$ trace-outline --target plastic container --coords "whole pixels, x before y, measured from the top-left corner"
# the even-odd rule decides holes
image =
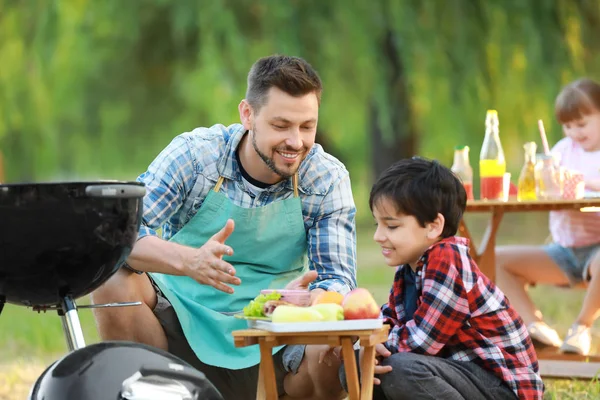
[[[294,304],[298,306],[310,306],[311,300],[310,291],[306,290],[299,290],[277,289],[264,289],[266,290],[261,290],[260,294],[269,294],[273,292],[279,292],[282,296],[280,300],[288,302]]]
[[[506,172],[506,165],[503,151],[499,136],[499,124],[498,115],[496,110],[488,110],[486,116],[486,131],[480,154],[479,164],[480,168],[480,198],[483,200],[503,200],[504,196],[504,175]]]

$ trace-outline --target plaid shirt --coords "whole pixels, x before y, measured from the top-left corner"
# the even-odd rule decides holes
[[[459,361],[472,361],[498,377],[509,386],[520,399],[542,399],[544,386],[539,374],[538,362],[530,337],[521,319],[511,306],[503,293],[482,273],[468,253],[468,239],[453,236],[432,245],[418,261],[416,283],[418,296],[417,309],[412,320],[405,320],[403,268],[411,268],[407,265],[398,267],[388,302],[381,308],[386,323],[392,325],[386,346],[392,352],[410,352],[441,357]]]
[[[143,219],[138,238],[150,235],[158,236],[156,230],[162,227],[162,238],[168,240],[195,215],[209,191],[214,187],[219,176],[223,176],[225,180],[220,191],[229,197],[234,204],[246,208],[260,207],[275,201],[293,197],[291,178],[275,184],[256,196],[247,188],[235,156],[236,149],[246,131],[240,123],[229,126],[215,125],[209,128],[200,128],[178,135],[157,157],[137,180],[146,184],[147,192],[143,202],[144,208]],[[299,171],[299,192],[308,244],[309,267],[319,272],[317,280],[311,284],[310,289],[318,288],[346,293],[356,287],[356,260],[355,205],[353,199],[349,175],[342,163],[323,151],[321,145],[315,144],[301,165]]]

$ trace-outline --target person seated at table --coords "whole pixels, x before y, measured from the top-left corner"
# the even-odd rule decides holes
[[[504,292],[526,323],[532,339],[546,345],[560,347],[561,352],[589,355],[591,344],[590,328],[600,312],[600,212],[550,211],[549,226],[553,242],[544,246],[499,246],[496,251],[496,272],[497,284]],[[600,83],[584,78],[575,81],[563,88],[555,103],[556,118],[562,126],[565,136],[552,148],[552,153],[559,156],[563,167],[581,172],[584,176],[586,190],[600,191]],[[563,342],[556,331],[545,323],[541,314],[527,293],[528,284],[538,283],[565,286],[585,286],[587,290],[581,309]]]
[[[375,369],[374,399],[390,400],[432,398],[448,400],[459,399],[541,399],[544,389],[535,352],[525,325],[499,289],[481,272],[469,253],[468,239],[455,236],[466,205],[466,193],[459,179],[448,169],[437,162],[415,157],[398,161],[384,172],[372,188],[369,201],[376,223],[374,239],[380,246],[386,265],[397,267],[388,302],[381,307],[384,323],[390,325],[390,332],[386,342],[377,346],[377,363]],[[346,385],[344,367],[339,371],[342,385]]]

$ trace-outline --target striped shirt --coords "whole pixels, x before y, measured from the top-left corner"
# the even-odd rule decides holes
[[[582,247],[600,243],[600,212],[583,212],[572,210],[565,210],[563,211],[552,211],[549,215],[549,225],[552,236],[554,242],[564,247]],[[571,170],[575,170],[581,172],[584,176],[585,181],[600,179],[600,151],[591,152],[587,152],[578,144],[568,137],[564,137],[552,149],[552,154],[557,154],[560,158],[561,166]]]
[[[269,187],[257,195],[249,189],[242,176],[235,154],[237,147],[246,131],[240,123],[229,126],[215,125],[209,128],[200,128],[178,135],[156,158],[137,180],[146,184],[147,192],[143,202],[144,208],[142,224],[138,238],[150,235],[158,236],[157,229],[162,228],[162,238],[168,240],[194,216],[220,176],[225,178],[220,192],[228,196],[233,203],[244,208],[258,207],[294,196],[290,178]],[[310,289],[319,288],[346,293],[356,287],[356,257],[355,206],[348,172],[340,161],[323,151],[321,145],[315,144],[299,167],[299,193],[307,238],[309,268],[318,271],[318,279],[311,284]]]
[[[404,303],[404,268],[411,268],[407,265],[398,267],[388,301],[382,308],[384,322],[392,325],[386,346],[392,353],[408,352],[441,357],[452,360],[473,362],[498,377],[521,399],[542,399],[544,386],[539,374],[539,369],[535,351],[525,326],[504,295],[479,269],[469,254],[468,239],[452,236],[431,246],[420,259],[416,268],[417,308],[412,319],[406,320]]]

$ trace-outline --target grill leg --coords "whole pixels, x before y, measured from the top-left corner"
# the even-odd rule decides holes
[[[76,304],[70,295],[63,298],[61,305],[61,310],[58,312],[62,319],[63,329],[69,350],[70,351],[76,350],[86,346],[79,318],[78,317]]]

